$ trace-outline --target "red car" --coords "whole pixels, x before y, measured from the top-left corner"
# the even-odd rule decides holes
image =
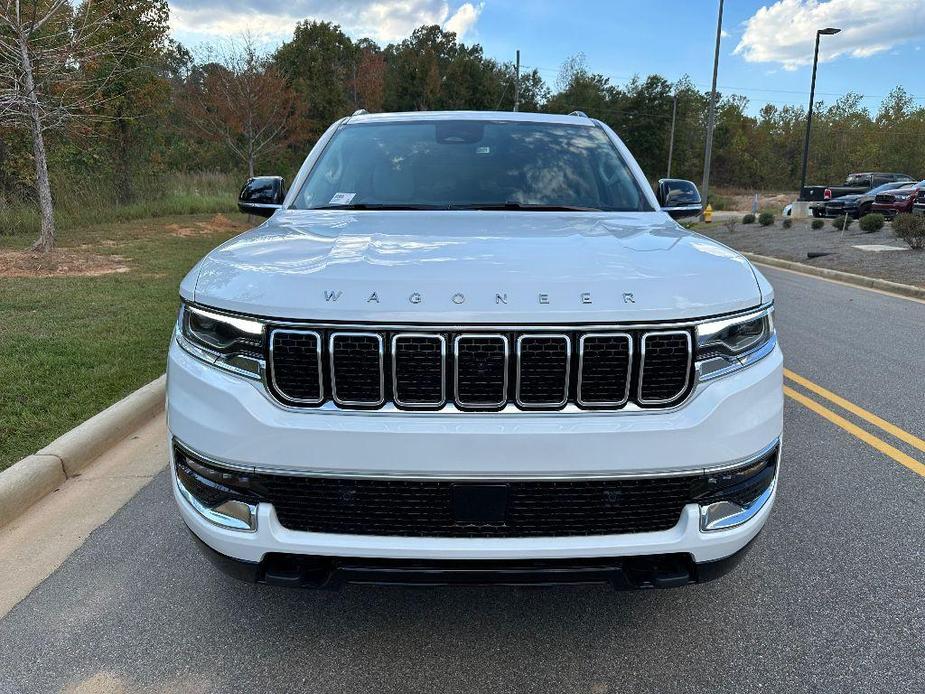
[[[888,219],[892,219],[897,215],[903,213],[911,213],[919,191],[925,188],[925,179],[915,184],[876,195],[871,211],[873,213],[879,213]]]

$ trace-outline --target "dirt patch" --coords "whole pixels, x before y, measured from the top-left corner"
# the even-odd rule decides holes
[[[30,251],[12,250],[0,250],[0,277],[59,277],[86,276],[90,277],[129,272],[125,257],[114,255],[102,255],[78,249],[59,248],[44,254]]]
[[[175,236],[185,237],[207,235],[215,233],[231,231],[242,227],[241,225],[233,221],[223,214],[220,213],[215,215],[208,221],[198,221],[188,225],[170,224],[166,226],[167,231]]]
[[[758,209],[763,210],[767,209],[774,210],[776,214],[780,214],[784,207],[797,199],[797,192],[768,193],[758,193]],[[747,192],[737,191],[733,192],[720,193],[724,200],[726,210],[745,212],[751,212],[753,208],[755,192]]]

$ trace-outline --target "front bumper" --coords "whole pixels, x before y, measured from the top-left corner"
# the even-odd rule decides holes
[[[685,405],[670,411],[614,413],[435,414],[290,411],[272,401],[259,383],[210,367],[172,344],[168,369],[168,424],[172,437],[195,451],[238,468],[319,473],[332,476],[439,477],[447,479],[500,479],[564,478],[662,474],[715,468],[745,460],[780,438],[782,426],[782,357],[779,349],[748,368],[699,386]],[[554,537],[471,538],[366,536],[294,531],[282,526],[272,505],[261,503],[256,510],[256,532],[243,532],[222,527],[207,520],[180,494],[174,471],[174,493],[184,520],[199,540],[223,556],[260,567],[268,558],[283,555],[374,560],[454,561],[611,560],[630,558],[683,555],[696,565],[727,559],[748,545],[764,524],[774,503],[776,484],[748,521],[733,528],[705,532],[700,529],[700,507],[694,503],[685,506],[676,525],[668,530],[627,534]]]

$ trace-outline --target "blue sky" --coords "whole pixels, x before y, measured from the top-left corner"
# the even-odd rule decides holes
[[[502,60],[512,59],[519,47],[524,66],[537,67],[551,86],[563,61],[573,54],[584,52],[588,67],[620,84],[636,74],[658,73],[672,80],[686,73],[703,89],[709,89],[718,0],[585,0],[566,2],[526,0],[301,0],[170,0],[175,36],[187,45],[228,37],[250,29],[271,47],[288,37],[296,20],[307,17],[337,22],[353,37],[369,36],[384,44],[404,36],[420,23],[438,23],[460,34],[464,43],[480,42],[489,56]],[[845,29],[841,35],[823,37],[823,50],[817,85],[817,97],[829,102],[850,90],[865,95],[865,105],[875,111],[882,97],[900,83],[925,107],[925,0],[906,0],[896,4],[874,0],[726,0],[719,80],[720,90],[749,96],[754,109],[767,102],[804,104],[808,98],[814,29],[832,25]]]

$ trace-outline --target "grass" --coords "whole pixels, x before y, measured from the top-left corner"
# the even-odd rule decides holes
[[[131,271],[119,274],[43,278],[31,277],[4,277],[0,266],[0,382],[0,470],[35,451],[84,420],[163,373],[168,342],[178,306],[178,283],[194,264],[215,245],[247,228],[246,217],[235,214],[213,232],[182,236],[174,233],[177,225],[202,232],[213,216],[171,217],[134,223],[111,223],[62,232],[59,246],[81,252],[120,256]],[[31,240],[28,236],[0,237],[0,251],[27,248]]]
[[[53,185],[56,224],[59,233],[107,222],[121,222],[170,216],[212,213],[232,213],[236,211],[236,201],[239,182],[233,175],[215,172],[202,172],[190,174],[177,173],[166,177],[135,181],[136,202],[119,205],[112,196],[101,195],[100,191],[109,188],[96,180],[91,182],[61,181]],[[0,203],[0,236],[39,236],[40,219],[33,201],[18,201],[13,203]]]

